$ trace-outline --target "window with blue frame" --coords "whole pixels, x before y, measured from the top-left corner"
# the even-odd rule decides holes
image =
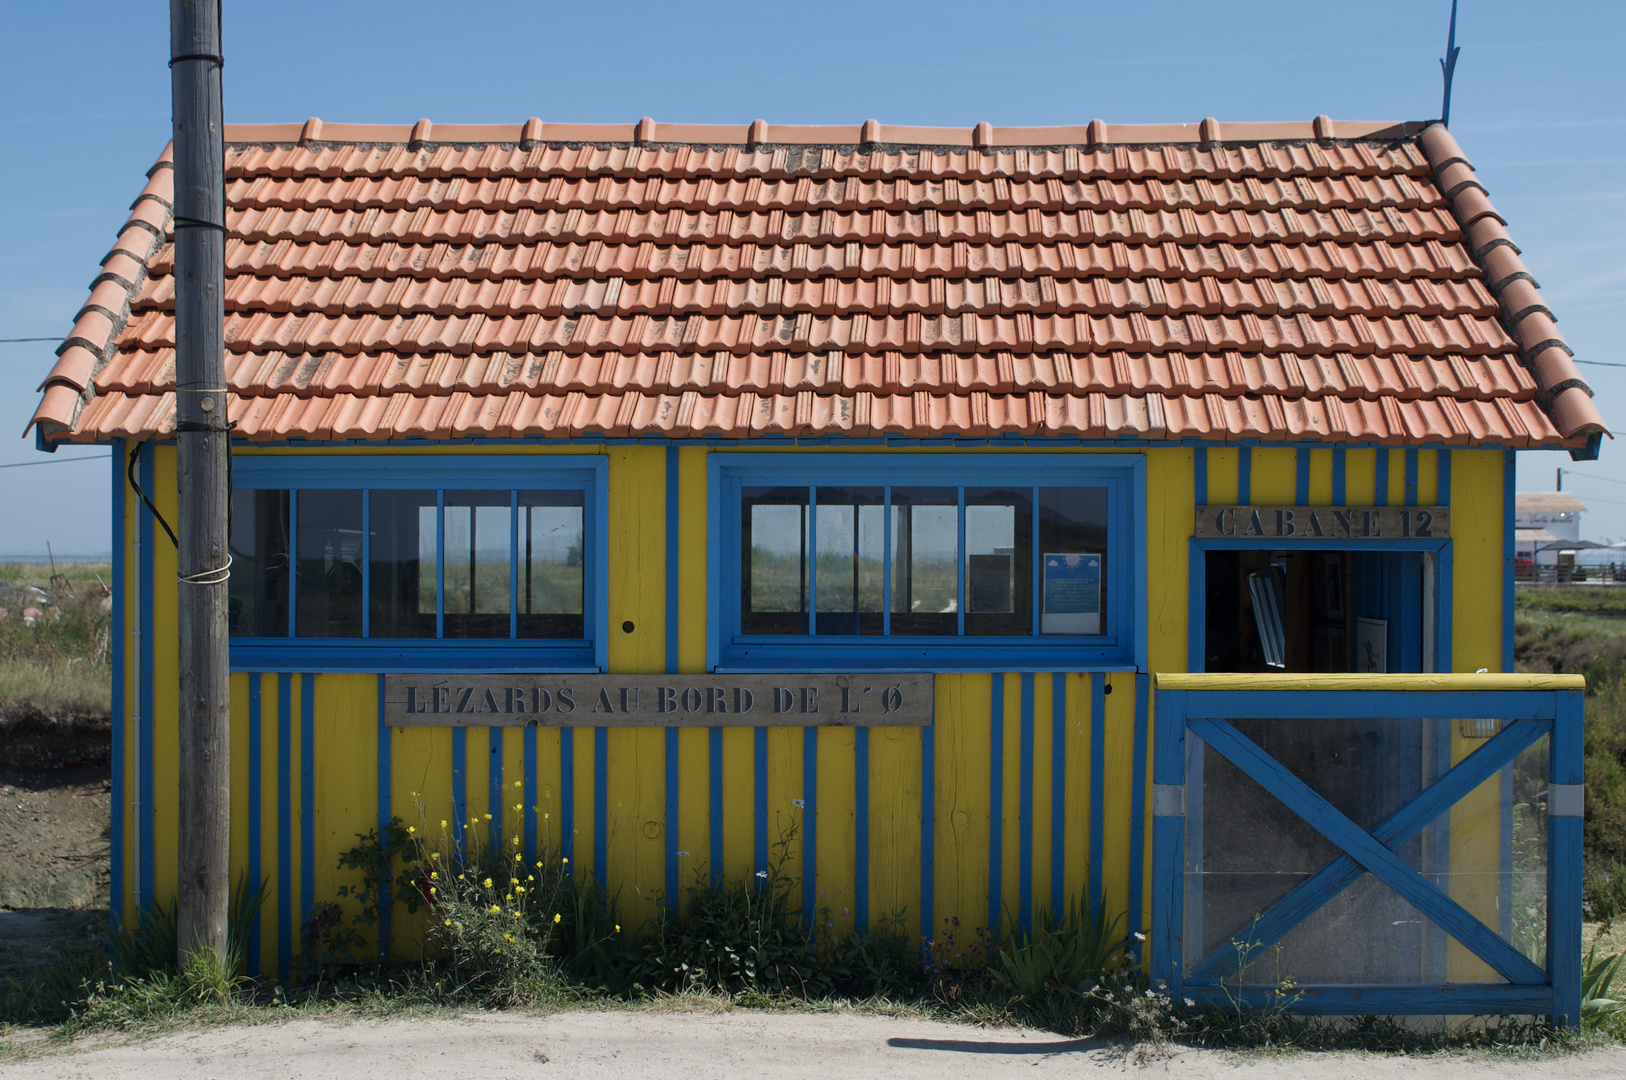
[[[715,454],[711,457],[714,535],[713,666],[728,668],[942,668],[1011,670],[1137,664],[1141,552],[1144,534],[1140,510],[1143,465],[1140,456],[949,454]]]
[[[236,459],[232,508],[229,619],[234,667],[312,670],[596,670],[603,665],[604,463],[599,457],[507,455],[449,458],[406,456],[268,456]]]

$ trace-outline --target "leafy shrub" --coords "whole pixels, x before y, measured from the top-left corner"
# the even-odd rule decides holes
[[[1103,975],[1124,965],[1127,942],[1119,933],[1123,915],[1109,921],[1101,904],[1091,905],[1081,896],[1072,898],[1064,918],[1056,919],[1043,909],[1029,930],[1012,918],[1013,928],[1005,944],[999,950],[991,974],[997,983],[1018,998],[1034,998],[1048,992],[1084,991],[1086,982],[1097,982]]]

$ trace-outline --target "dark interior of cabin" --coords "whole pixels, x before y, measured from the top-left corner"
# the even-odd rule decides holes
[[[1228,673],[1257,672],[1325,673],[1368,672],[1422,672],[1428,668],[1424,635],[1425,554],[1416,552],[1213,550],[1206,553],[1205,671]]]

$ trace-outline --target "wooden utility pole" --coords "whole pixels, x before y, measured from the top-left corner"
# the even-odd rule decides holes
[[[195,951],[208,950],[225,959],[228,950],[229,860],[229,696],[227,598],[228,553],[227,406],[223,367],[223,297],[225,218],[220,0],[171,0],[171,56],[175,187],[174,210],[178,475],[179,703],[179,763],[178,958],[183,965]]]

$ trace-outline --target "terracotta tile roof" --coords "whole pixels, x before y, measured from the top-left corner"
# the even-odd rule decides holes
[[[1443,126],[1313,123],[943,129],[679,126],[669,124],[367,127],[321,123],[228,127],[227,369],[238,436],[252,441],[575,436],[947,435],[1582,446],[1604,427],[1550,313],[1467,160]],[[34,421],[48,441],[168,438],[174,427],[172,168],[168,151],[155,167],[45,383]]]

